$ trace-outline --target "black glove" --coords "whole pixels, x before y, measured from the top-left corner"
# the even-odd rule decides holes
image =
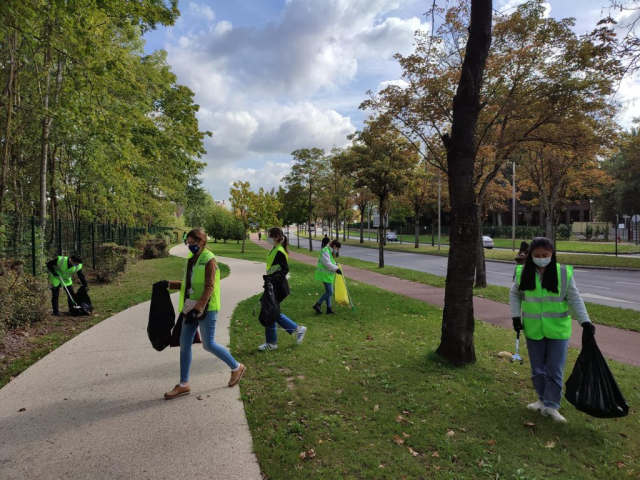
[[[524,329],[523,328],[521,317],[512,317],[513,327],[516,332],[519,332]]]
[[[339,275],[342,275],[342,273],[341,269],[337,269],[335,273]]]
[[[593,323],[589,322],[585,322],[581,325],[582,329],[582,345],[584,345],[587,341],[588,340],[592,339],[596,333],[596,327]]]
[[[154,284],[161,288],[165,288],[168,289],[169,287],[169,281],[167,280],[162,280]]]
[[[195,322],[198,318],[200,316],[200,312],[199,312],[195,309],[191,309],[186,315],[184,324],[191,324]]]

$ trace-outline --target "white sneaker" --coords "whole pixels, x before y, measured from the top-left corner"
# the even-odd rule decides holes
[[[265,343],[257,347],[259,351],[271,350],[275,350],[278,348],[277,344]]]
[[[534,403],[529,404],[527,405],[527,409],[533,411],[541,411],[544,407],[544,405],[542,401],[539,400]]]
[[[552,418],[553,420],[561,423],[565,423],[567,422],[566,418],[561,415],[558,410],[548,407],[544,407],[541,411],[542,415]]]
[[[297,330],[296,337],[297,335],[297,343],[298,345],[301,344],[306,333],[307,329],[307,327],[303,326],[299,326]]]

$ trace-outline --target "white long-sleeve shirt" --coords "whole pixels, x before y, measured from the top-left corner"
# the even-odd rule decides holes
[[[568,284],[565,299],[574,317],[578,322],[581,325],[586,322],[591,322],[583,300],[576,285],[574,278],[572,277]],[[511,314],[512,318],[518,317],[522,317],[521,306],[524,296],[524,292],[520,290],[517,281],[514,281],[510,291],[510,300]],[[536,275],[540,276],[540,273],[536,271]]]
[[[331,262],[331,256],[328,250],[323,250],[321,260],[324,267],[329,271],[335,273],[339,268],[336,264]]]

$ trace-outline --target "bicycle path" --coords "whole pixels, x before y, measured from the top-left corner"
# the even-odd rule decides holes
[[[149,306],[147,302],[126,310],[85,331],[36,363],[0,390],[0,476],[3,480],[24,479],[147,479],[170,478],[217,478],[247,480],[261,480],[261,476],[238,387],[228,388],[229,370],[225,364],[195,345],[191,377],[192,394],[169,401],[163,400],[163,393],[172,389],[179,379],[179,348],[168,348],[158,353],[151,346],[146,333]],[[228,345],[230,317],[237,303],[261,291],[264,265],[242,260],[218,258],[230,266],[231,275],[222,280],[222,308],[217,321],[216,342]],[[183,245],[171,250],[173,255],[186,256],[187,250]],[[172,296],[177,311],[177,294]],[[149,289],[153,282],[162,279],[149,279]]]
[[[388,291],[402,295],[434,305],[440,308],[444,308],[444,289],[438,288],[345,265],[341,267],[347,278],[365,283]],[[605,357],[624,363],[640,367],[640,333],[610,327],[602,325],[596,325],[596,338],[600,349]],[[474,297],[474,315],[476,319],[512,330],[512,323],[509,305],[482,298]],[[574,319],[570,346],[580,349],[582,329]],[[289,257],[298,261],[313,266],[317,266],[317,258],[294,252],[290,252]],[[259,241],[252,236],[254,242],[266,249],[272,248],[264,241]]]

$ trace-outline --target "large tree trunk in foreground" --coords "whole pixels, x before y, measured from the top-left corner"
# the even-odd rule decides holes
[[[451,136],[443,138],[447,152],[451,216],[450,250],[447,272],[441,341],[436,353],[455,365],[464,365],[475,362],[474,334],[473,285],[476,262],[477,223],[476,196],[474,187],[475,137],[479,107],[479,97],[485,65],[491,42],[492,0],[472,0],[469,33],[461,75],[456,94],[453,100],[453,118]]]

